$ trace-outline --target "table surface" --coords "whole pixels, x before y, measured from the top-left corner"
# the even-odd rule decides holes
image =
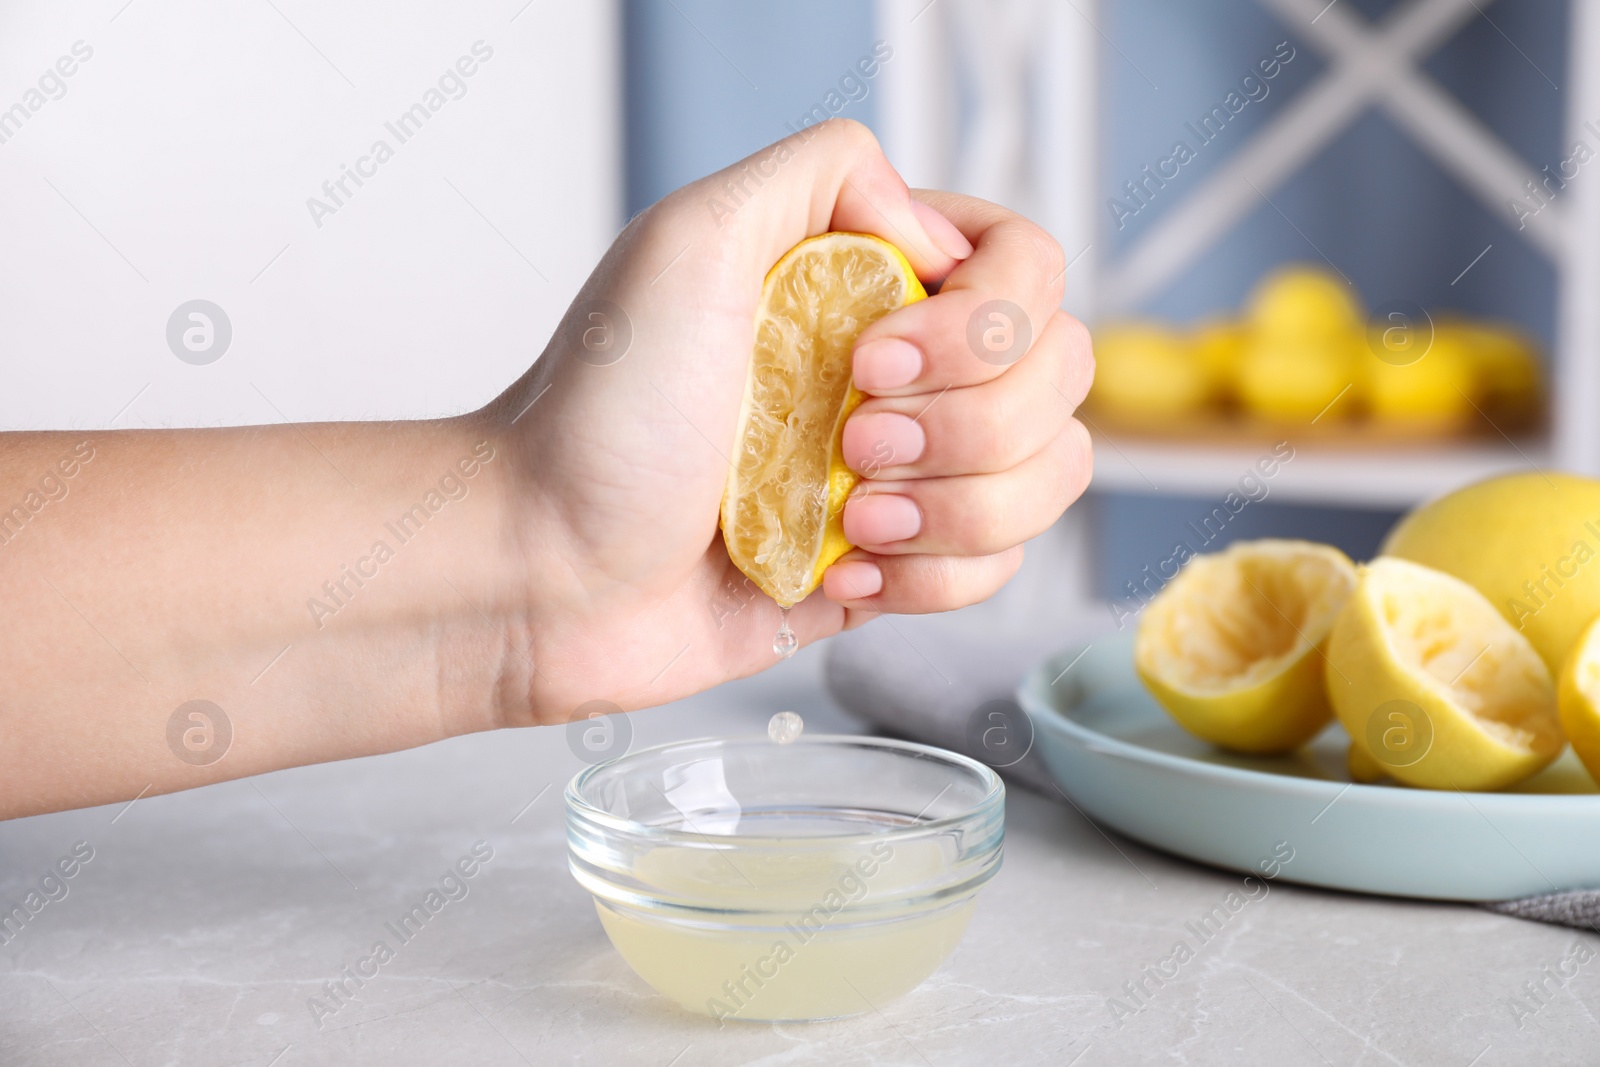
[[[1005,867],[984,892],[966,937],[947,964],[922,987],[870,1016],[819,1025],[727,1025],[681,1013],[637,979],[607,943],[591,904],[566,871],[561,787],[582,765],[559,727],[472,736],[405,753],[292,770],[124,805],[0,823],[0,903],[17,903],[76,842],[89,841],[94,856],[0,953],[0,1063],[96,1065],[519,1064],[825,1064],[1144,1063],[1473,1065],[1594,1063],[1600,1043],[1600,938],[1460,906],[1377,899],[1274,883],[1160,984],[1148,977],[1197,919],[1242,887],[1240,876],[1168,857],[1098,828],[1067,804],[1015,789],[1008,799]],[[776,710],[799,710],[812,730],[857,730],[825,697],[817,648],[760,676],[631,719],[635,746],[690,736],[758,730]],[[341,1008],[317,1018],[309,1003],[380,939],[398,945],[387,929],[482,840],[494,857]],[[1124,988],[1143,979],[1150,994],[1135,1001]]]

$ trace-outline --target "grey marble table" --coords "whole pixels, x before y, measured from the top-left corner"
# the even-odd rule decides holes
[[[1094,826],[1066,804],[1012,791],[1005,868],[985,892],[969,932],[949,963],[920,989],[871,1016],[820,1025],[716,1025],[678,1012],[636,978],[608,946],[589,901],[566,872],[560,790],[580,765],[559,728],[474,736],[407,753],[293,770],[137,803],[0,823],[0,902],[18,901],[80,840],[94,853],[0,953],[0,1064],[146,1065],[470,1064],[849,1064],[1128,1063],[1496,1065],[1594,1063],[1600,1058],[1600,960],[1560,973],[1580,935],[1461,907],[1364,898],[1279,884],[1244,908],[1169,979],[1134,1000],[1125,987],[1168,955],[1189,924],[1241,886],[1239,877],[1158,854]],[[817,648],[763,675],[633,719],[636,746],[686,736],[758,729],[775,710],[798,709],[813,730],[856,728],[826,701]],[[494,854],[406,944],[386,930],[482,840]],[[335,1011],[325,989],[381,939],[398,945],[393,958]]]

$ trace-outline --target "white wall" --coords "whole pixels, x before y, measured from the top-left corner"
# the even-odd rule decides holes
[[[0,6],[0,186],[0,428],[193,425],[434,415],[459,412],[484,402],[525,368],[620,223],[620,99],[616,8],[611,2],[446,5],[358,0],[331,5],[302,0],[138,0],[64,4],[28,0]],[[167,321],[179,304],[199,297],[219,305],[232,323],[228,351],[207,366],[183,362],[168,348]],[[406,143],[385,128],[481,40],[493,53]],[[395,153],[318,228],[305,202],[380,139]],[[3,110],[40,101],[26,94],[79,41],[93,53],[16,129]]]

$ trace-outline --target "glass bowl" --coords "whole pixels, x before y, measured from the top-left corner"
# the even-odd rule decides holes
[[[978,890],[996,873],[1002,861],[1004,786],[991,769],[967,757],[909,742],[854,736],[808,736],[783,746],[763,737],[683,741],[647,749],[583,770],[565,789],[570,866],[577,881],[594,896],[599,917],[613,945],[646,982],[684,1008],[721,1020],[798,1022],[866,1013],[918,985],[946,959],[965,930]]]

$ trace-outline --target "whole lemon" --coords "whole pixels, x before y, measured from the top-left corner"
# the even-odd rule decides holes
[[[1257,333],[1276,340],[1326,340],[1333,337],[1343,337],[1361,330],[1363,314],[1360,303],[1351,286],[1337,274],[1317,266],[1297,264],[1275,270],[1260,280],[1250,299],[1249,323]]]
[[[1147,421],[1191,413],[1205,405],[1211,394],[1210,376],[1186,339],[1175,331],[1155,324],[1123,323],[1099,328],[1094,335],[1096,366],[1095,380],[1089,398],[1094,407],[1128,421]]]
[[[1382,553],[1415,561],[1463,579],[1484,594],[1504,618],[1528,638],[1552,672],[1558,672],[1565,657],[1587,625],[1600,613],[1600,481],[1557,472],[1532,471],[1489,479],[1451,493],[1416,509],[1396,526],[1382,547]]]
[[[1295,339],[1264,333],[1256,335],[1243,354],[1234,388],[1247,410],[1270,421],[1304,424],[1318,418],[1325,410],[1338,419],[1354,410],[1347,395],[1336,405],[1332,404],[1356,384],[1359,334],[1335,335],[1321,339]]]
[[[1369,353],[1358,361],[1362,389],[1369,413],[1380,422],[1422,426],[1437,432],[1457,428],[1475,416],[1472,398],[1478,387],[1474,358],[1466,339],[1457,332],[1436,331],[1429,346],[1409,362],[1381,358],[1376,326],[1369,333]]]
[[[1202,322],[1193,329],[1191,339],[1195,355],[1210,377],[1214,391],[1220,396],[1227,396],[1232,393],[1243,355],[1249,343],[1250,331],[1247,325],[1235,319],[1217,318]]]
[[[1537,344],[1516,327],[1503,323],[1446,317],[1438,323],[1435,338],[1463,345],[1474,373],[1477,402],[1486,416],[1503,429],[1519,428],[1537,415],[1543,390],[1543,374]]]

